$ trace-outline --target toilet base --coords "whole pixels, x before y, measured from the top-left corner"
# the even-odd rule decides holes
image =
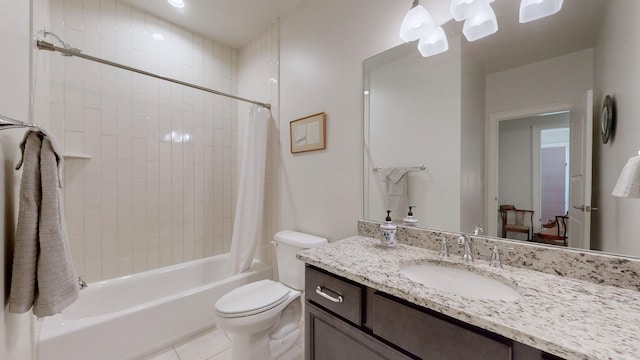
[[[295,345],[301,333],[300,329],[296,329],[281,339],[269,340],[268,332],[257,334],[253,334],[249,335],[245,334],[240,335],[236,333],[232,337],[231,360],[275,360]]]
[[[233,337],[231,351],[231,360],[271,360],[271,352],[268,340],[268,331],[251,334],[243,334],[235,333]]]
[[[285,338],[272,340],[271,339],[270,344],[271,360],[275,360],[283,354],[294,346],[298,339],[301,333],[299,327],[292,332],[284,337]]]

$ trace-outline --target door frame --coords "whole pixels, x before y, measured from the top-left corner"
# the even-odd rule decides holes
[[[499,123],[502,121],[529,117],[542,114],[564,111],[571,111],[572,107],[576,104],[576,101],[563,102],[522,108],[488,114],[485,129],[486,156],[485,161],[486,165],[485,170],[485,175],[487,187],[485,202],[487,205],[485,233],[489,236],[498,236],[498,169],[499,137]]]

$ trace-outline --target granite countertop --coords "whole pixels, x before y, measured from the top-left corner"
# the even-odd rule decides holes
[[[471,265],[465,264],[456,254],[441,260],[436,251],[400,244],[395,249],[378,246],[379,240],[360,236],[355,236],[316,248],[298,252],[298,258],[310,264],[362,284],[528,345],[567,359],[640,359],[640,292],[636,291],[548,274],[533,270],[504,265],[504,269],[489,267],[487,259],[478,259]],[[465,266],[468,270],[501,280],[517,289],[522,298],[512,302],[497,300],[486,300],[464,297],[430,288],[409,279],[400,272],[400,264],[437,260],[449,263],[453,266]]]

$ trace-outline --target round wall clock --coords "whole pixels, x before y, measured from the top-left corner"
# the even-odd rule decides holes
[[[601,114],[601,129],[602,141],[604,145],[608,142],[611,135],[613,124],[614,119],[613,118],[613,104],[611,96],[607,95],[604,100],[603,106]]]

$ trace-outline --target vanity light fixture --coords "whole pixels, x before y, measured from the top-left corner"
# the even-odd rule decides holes
[[[405,15],[402,22],[399,37],[406,42],[413,41],[428,35],[435,27],[432,17],[426,9],[421,5],[419,0],[414,0],[412,7]]]
[[[462,21],[480,13],[484,11],[485,6],[487,6],[496,0],[451,0],[450,7],[450,12],[456,21]]]
[[[412,7],[405,15],[402,22],[399,35],[402,40],[408,42],[420,39],[418,46],[419,52],[425,57],[432,56],[448,50],[448,42],[444,31],[441,26],[437,26],[428,11],[420,4],[420,0],[414,0]],[[497,17],[491,5],[496,0],[451,0],[449,9],[455,21],[464,21],[463,33],[467,40],[471,42],[493,34],[498,31]],[[520,9],[520,22],[524,23],[557,13],[561,9],[563,0],[521,0]]]
[[[638,151],[638,156],[635,156],[629,159],[624,167],[618,180],[611,194],[616,197],[629,198],[640,198],[640,151]]]
[[[519,13],[519,22],[524,23],[539,19],[548,16],[552,15],[556,13],[561,9],[564,0],[521,0],[520,8]]]
[[[463,26],[463,33],[467,40],[471,42],[493,34],[498,31],[498,25],[495,13],[491,7],[487,2],[483,7],[479,9],[477,13],[467,18],[466,19]]]
[[[420,38],[418,45],[418,49],[423,57],[427,57],[435,55],[444,52],[448,50],[448,41],[445,33],[442,27],[438,26],[428,35],[426,37]]]
[[[167,0],[169,4],[177,8],[183,8],[185,5],[184,1],[182,0]]]

